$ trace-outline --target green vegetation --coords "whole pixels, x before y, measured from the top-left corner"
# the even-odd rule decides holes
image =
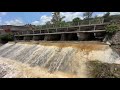
[[[103,15],[104,21],[105,22],[110,22],[111,18],[110,16],[110,12],[108,12]]]
[[[83,15],[84,19],[88,21],[88,24],[90,24],[90,22],[93,12],[87,12],[83,13]]]
[[[71,21],[75,24],[73,25],[77,25],[81,23],[81,20],[78,16],[77,18],[75,18]]]
[[[105,28],[106,32],[109,34],[113,34],[119,30],[119,26],[116,24],[109,24],[111,25],[107,25]]]
[[[83,15],[84,18],[82,19],[78,17],[75,18],[71,21],[67,22],[64,20],[65,16],[61,16],[60,13],[61,12],[54,12],[52,13],[52,17],[51,21],[46,22],[46,24],[44,25],[40,25],[36,26],[36,29],[43,28],[41,29],[48,28],[63,27],[65,27],[77,25],[80,24],[78,25],[93,24],[97,24],[110,22],[115,23],[117,22],[117,24],[120,20],[120,15],[110,15],[110,13],[108,12],[106,13],[102,16],[93,16],[93,13],[95,12],[84,12]],[[115,25],[112,25],[105,27],[109,29],[105,30],[110,33],[114,32],[115,30],[116,29],[117,29]]]
[[[7,34],[3,35],[0,35],[0,41],[3,42],[13,41],[14,39],[13,35],[11,34]]]
[[[56,25],[57,25],[61,24],[63,20],[65,17],[66,16],[61,17],[60,14],[60,12],[54,12],[52,18],[51,22]]]

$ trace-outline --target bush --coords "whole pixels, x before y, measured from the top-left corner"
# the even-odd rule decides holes
[[[119,26],[116,24],[109,24],[111,25],[107,25],[105,28],[106,32],[110,34],[113,34],[119,30]]]
[[[11,34],[4,34],[6,35],[1,35],[0,38],[1,41],[13,41],[14,39],[13,35]]]

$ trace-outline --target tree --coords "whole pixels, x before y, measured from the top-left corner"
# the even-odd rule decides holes
[[[59,25],[65,17],[66,16],[61,17],[60,14],[60,12],[55,12],[51,13],[53,14],[51,22],[56,25]]]
[[[80,24],[81,19],[78,17],[77,17],[72,20],[72,21],[74,25],[78,25],[79,22]]]
[[[47,27],[50,27],[51,26],[51,22],[49,21],[47,21],[46,24]]]
[[[108,12],[104,14],[103,17],[106,18],[110,16],[110,12]]]
[[[51,23],[52,22],[48,21],[47,20],[46,25],[51,25]]]
[[[111,20],[110,16],[110,12],[108,12],[103,15],[104,21],[105,22],[109,22]]]
[[[98,24],[103,23],[103,19],[104,21],[103,17],[95,15],[93,19],[93,23],[96,24]]]
[[[92,16],[93,12],[84,12],[83,15],[84,19],[88,20],[89,25],[90,23],[90,19]]]

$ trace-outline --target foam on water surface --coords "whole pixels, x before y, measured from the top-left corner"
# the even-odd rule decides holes
[[[78,75],[78,76],[83,74],[80,73],[86,72],[82,71],[85,69],[85,62],[88,61],[96,60],[109,63],[113,63],[117,61],[115,60],[120,60],[119,57],[120,56],[116,54],[118,53],[113,52],[111,48],[107,45],[97,44],[89,44],[71,43],[42,43],[38,44],[32,43],[34,44],[28,43],[8,43],[0,47],[0,57],[3,59],[0,59],[0,60],[4,59],[5,60],[7,59],[17,61],[15,62],[19,62],[30,65],[32,67],[38,67],[47,69],[50,73],[56,72],[58,71],[67,73],[72,74]]]

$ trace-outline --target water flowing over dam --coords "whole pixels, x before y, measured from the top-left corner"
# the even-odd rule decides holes
[[[46,69],[49,73],[59,72],[63,72],[68,74],[72,74],[77,76],[80,77],[85,77],[87,76],[82,75],[86,73],[85,62],[90,61],[98,61],[110,63],[113,63],[120,59],[118,54],[112,51],[112,49],[107,45],[101,43],[97,43],[91,42],[93,43],[75,42],[41,42],[37,43],[27,42],[19,42],[17,43],[11,42],[8,43],[0,47],[0,62],[3,61],[7,61],[7,59],[9,59],[8,61],[13,61],[22,63],[28,65],[30,65],[30,67],[38,67]]]

